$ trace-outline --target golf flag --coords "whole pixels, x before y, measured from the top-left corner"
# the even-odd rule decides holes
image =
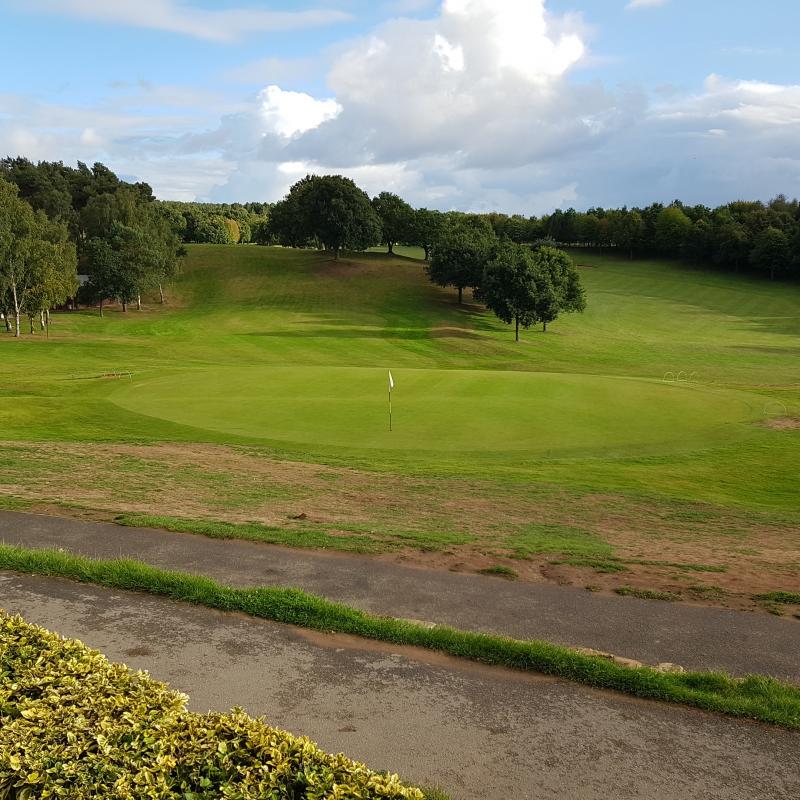
[[[393,377],[391,371],[392,370],[389,370],[388,375],[388,381],[389,391],[390,391],[394,388],[394,384]]]

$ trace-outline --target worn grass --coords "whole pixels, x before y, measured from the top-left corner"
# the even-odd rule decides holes
[[[625,692],[643,698],[682,704],[739,717],[744,717],[793,728],[800,728],[800,688],[761,675],[738,679],[719,673],[663,674],[649,668],[627,669],[602,658],[588,656],[541,641],[525,641],[440,627],[430,629],[415,623],[373,615],[294,589],[267,587],[243,589],[224,586],[211,579],[178,572],[165,571],[131,560],[95,560],[51,550],[36,550],[0,545],[0,569],[59,577],[126,590],[146,592],[225,611],[238,611],[258,617],[317,630],[345,633],[384,642],[421,647],[488,664],[557,676],[587,685]]]

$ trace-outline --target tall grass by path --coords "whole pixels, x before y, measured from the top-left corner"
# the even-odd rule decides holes
[[[628,669],[603,658],[593,657],[542,641],[526,641],[441,627],[429,628],[412,622],[372,615],[296,589],[272,587],[232,588],[205,577],[159,569],[131,560],[96,560],[51,550],[34,550],[0,544],[0,569],[71,579],[85,583],[153,594],[224,611],[237,611],[268,620],[323,631],[343,633],[388,643],[416,646],[475,661],[560,677],[593,687],[616,690],[642,698],[680,704],[800,730],[800,688],[761,675],[738,679],[719,673],[661,673],[647,667]]]

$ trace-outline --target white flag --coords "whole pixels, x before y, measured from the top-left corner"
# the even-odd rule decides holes
[[[394,383],[391,371],[389,369],[388,375],[388,379],[389,391],[391,391],[394,387]]]

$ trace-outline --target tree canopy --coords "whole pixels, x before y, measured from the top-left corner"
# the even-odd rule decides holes
[[[341,250],[363,250],[379,243],[381,236],[381,223],[367,194],[356,186],[352,180],[339,175],[308,176],[295,184],[285,199],[272,209],[273,231],[281,243],[296,246],[300,241],[315,242],[338,258]]]

